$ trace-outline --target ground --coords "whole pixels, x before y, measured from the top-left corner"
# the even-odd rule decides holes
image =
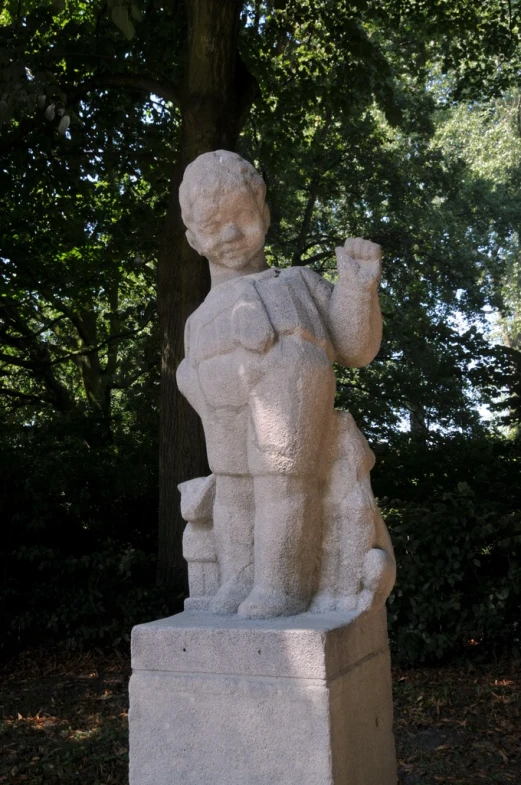
[[[114,653],[91,652],[72,656],[31,653],[10,661],[0,668],[0,785],[122,785],[127,782],[128,753],[127,738],[127,687],[129,664],[126,658]],[[400,785],[480,785],[521,785],[521,662],[504,661],[490,665],[441,667],[394,672],[395,702],[395,726],[399,764]]]
[[[404,672],[394,671],[394,694],[395,728],[401,785],[435,785],[440,782],[455,785],[521,785],[521,662],[502,662],[480,667],[458,666],[420,669]]]

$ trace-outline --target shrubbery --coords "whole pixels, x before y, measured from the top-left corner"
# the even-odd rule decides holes
[[[117,644],[128,635],[133,624],[167,612],[155,583],[157,504],[156,444],[139,438],[139,432],[101,441],[93,448],[89,446],[96,423],[86,418],[72,423],[52,423],[13,432],[11,439],[5,439],[0,449],[1,511],[3,522],[3,540],[0,559],[1,569],[0,602],[2,632],[1,647],[5,652],[21,647],[61,642],[70,647]]]
[[[3,523],[0,597],[3,652],[26,646],[58,643],[70,647],[114,645],[127,640],[133,624],[172,612],[155,584],[157,529],[157,503],[156,444],[135,428],[124,429],[112,439],[99,439],[94,449],[90,444],[96,423],[87,418],[62,424],[55,422],[12,431],[0,448],[1,508]],[[402,434],[393,444],[380,446],[374,474],[375,491],[392,536],[398,564],[398,582],[389,602],[389,620],[394,661],[403,666],[483,652],[484,656],[520,649],[521,565],[521,514],[518,488],[519,444],[500,438],[451,437],[424,444]]]
[[[380,504],[392,537],[398,565],[397,584],[389,602],[389,621],[394,661],[405,665],[474,653],[487,656],[505,651],[519,653],[521,646],[521,507],[516,479],[519,471],[519,451],[516,444],[498,440],[479,440],[468,443],[462,438],[455,438],[430,449],[409,444],[405,450],[398,445],[396,456],[390,454],[381,469],[375,485],[388,488],[394,484],[396,491],[402,493],[402,500],[382,498]]]
[[[396,502],[385,509],[387,523],[391,531],[398,564],[398,581],[389,603],[390,630],[395,659],[402,664],[421,662],[462,653],[464,648],[478,647],[489,651],[515,647],[520,651],[521,564],[519,558],[521,547],[521,516],[519,512],[499,515],[492,505],[487,505],[463,482],[455,491],[441,493],[439,499],[421,504]]]

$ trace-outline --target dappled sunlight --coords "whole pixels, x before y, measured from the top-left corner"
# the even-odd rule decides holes
[[[16,718],[7,718],[2,721],[1,727],[5,729],[18,725],[21,723],[33,729],[43,731],[63,725],[64,720],[56,716],[42,716],[39,714],[32,716],[23,717],[19,712]]]
[[[3,711],[0,726],[3,744],[0,754],[0,785],[66,785],[79,782],[118,785],[126,783],[128,759],[127,722],[127,664],[119,657],[106,657],[95,653],[90,655],[64,656],[53,660],[20,658],[18,671],[13,663],[8,664],[2,677],[2,697],[0,701]],[[93,667],[95,660],[100,667]]]
[[[107,785],[128,785],[127,696],[128,662],[120,657],[92,653],[88,655],[22,658],[5,666],[0,673],[0,731],[2,742],[0,753],[0,785],[92,785],[97,782]],[[393,675],[395,728],[401,785],[439,782],[448,785],[476,785],[480,782],[519,785],[520,756],[519,731],[521,724],[521,661],[483,663],[404,670],[395,669]],[[297,667],[295,648],[288,642],[286,668]],[[245,729],[238,729],[238,739]]]
[[[516,686],[516,682],[515,682],[511,680],[496,680],[498,679],[494,680],[494,686],[508,687],[512,687]]]

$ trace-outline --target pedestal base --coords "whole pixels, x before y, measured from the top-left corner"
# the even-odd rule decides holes
[[[396,785],[396,766],[392,725],[392,699],[385,611],[354,618],[339,614],[304,614],[294,617],[257,621],[218,616],[202,611],[189,611],[167,619],[135,627],[132,636],[132,675],[130,689],[130,785]]]

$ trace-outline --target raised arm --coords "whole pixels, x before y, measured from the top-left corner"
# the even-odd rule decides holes
[[[328,319],[328,329],[337,354],[336,361],[348,367],[361,367],[369,364],[376,355],[380,347],[382,335],[382,320],[377,291],[381,273],[381,255],[380,246],[362,238],[348,238],[344,246],[336,249],[339,279],[335,286],[329,302]]]

